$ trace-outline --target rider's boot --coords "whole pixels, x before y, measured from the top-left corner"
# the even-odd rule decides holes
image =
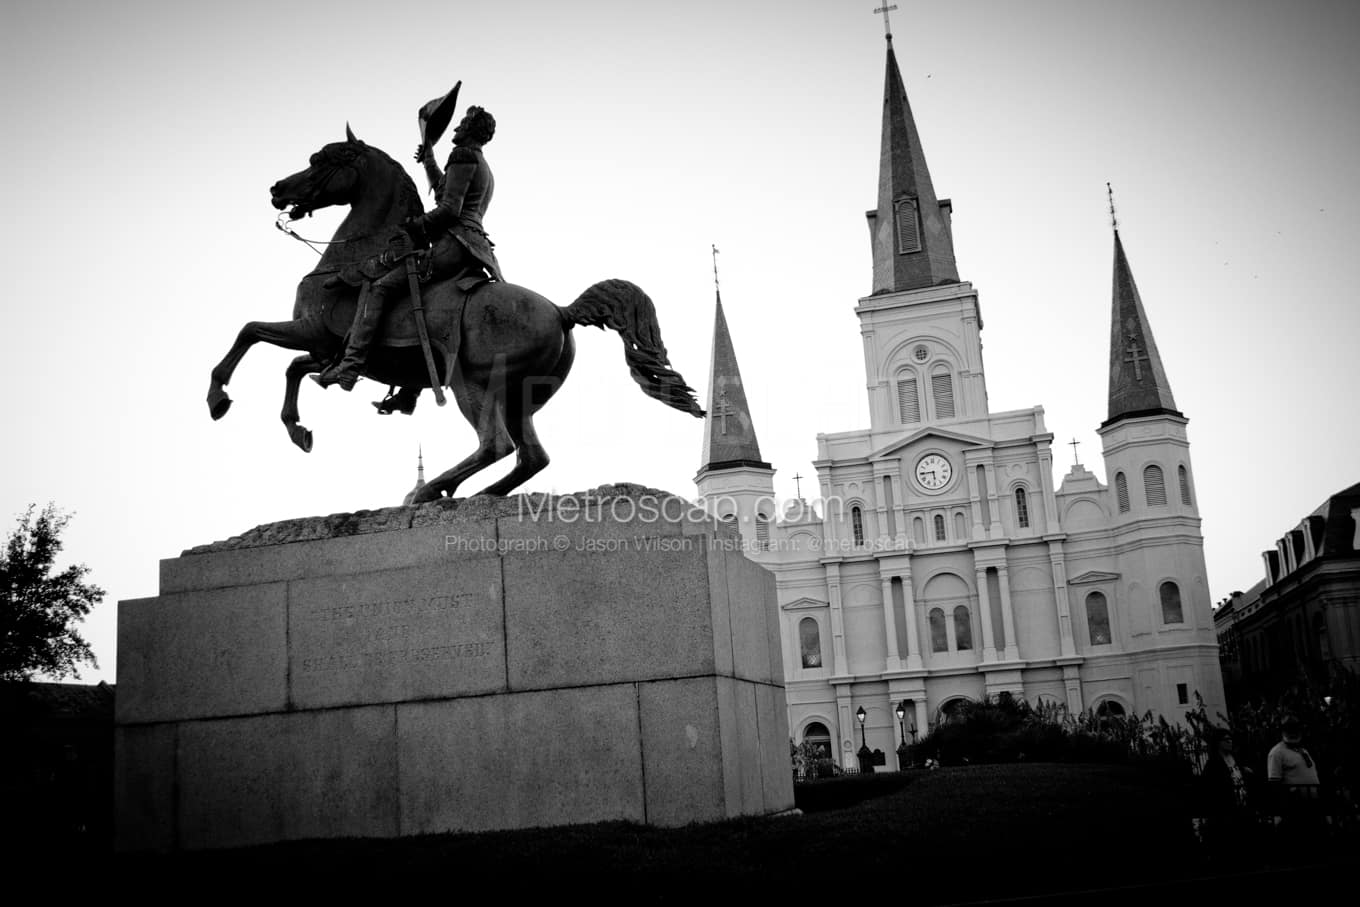
[[[403,387],[393,392],[389,392],[382,401],[374,401],[373,405],[377,410],[378,414],[383,415],[399,412],[408,415],[412,414],[422,388],[416,387]]]
[[[323,388],[337,383],[344,391],[351,391],[355,385],[365,364],[369,348],[381,321],[385,305],[388,290],[381,281],[373,284],[352,324],[348,342],[343,359],[314,378]]]

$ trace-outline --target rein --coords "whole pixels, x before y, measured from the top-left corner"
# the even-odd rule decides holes
[[[324,246],[345,244],[370,235],[366,234],[349,238],[345,240],[319,241],[310,240],[301,236],[292,230],[289,218],[289,212],[286,210],[281,212],[275,222],[275,227],[284,234],[305,244],[320,256],[324,253],[316,246]]]

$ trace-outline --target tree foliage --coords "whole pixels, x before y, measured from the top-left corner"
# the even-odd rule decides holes
[[[85,661],[97,667],[93,652],[74,626],[104,597],[104,590],[85,581],[89,570],[84,564],[71,566],[53,575],[53,565],[62,548],[61,534],[71,518],[50,504],[35,516],[35,505],[30,505],[0,551],[0,681],[28,680],[37,672],[59,678],[76,674],[78,665]]]

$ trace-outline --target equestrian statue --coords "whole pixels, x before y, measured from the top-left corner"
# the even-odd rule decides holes
[[[494,135],[495,120],[482,108],[471,106],[454,132],[454,148],[442,173],[434,162],[432,148],[452,119],[460,85],[420,109],[421,141],[416,153],[438,198],[435,208],[426,214],[414,183],[400,164],[346,129],[346,141],[326,145],[311,156],[308,167],[271,186],[272,205],[280,211],[280,227],[326,206],[351,207],[315,267],[299,282],[291,322],[247,322],[224,359],[212,370],[207,402],[213,420],[224,416],[232,403],[224,388],[247,351],[258,341],[304,352],[288,366],[282,419],[292,442],[306,453],[313,448],[313,433],[300,424],[298,397],[302,377],[311,374],[322,385],[351,390],[361,375],[389,385],[388,397],[374,404],[380,413],[412,412],[421,390],[431,388],[442,406],[446,387],[479,438],[475,452],[419,489],[413,504],[451,495],[466,478],[515,452],[513,470],[480,493],[504,496],[547,466],[549,458],[533,427],[533,416],[554,395],[571,369],[575,352],[572,329],[581,324],[618,331],[630,372],[645,394],[700,419],[705,415],[692,390],[670,365],[652,301],[639,287],[625,280],[605,280],[586,289],[570,306],[560,308],[538,293],[503,280],[482,220],[495,185],[481,149]]]

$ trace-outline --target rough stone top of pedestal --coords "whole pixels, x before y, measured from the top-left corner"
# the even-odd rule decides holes
[[[530,511],[558,510],[564,506],[579,510],[598,507],[619,499],[648,500],[659,506],[666,502],[683,502],[686,511],[692,505],[682,497],[670,492],[632,483],[616,483],[570,494],[538,493],[500,497],[481,495],[465,498],[445,498],[421,505],[403,506],[286,520],[260,525],[238,536],[184,550],[182,556],[344,537],[511,516]]]

